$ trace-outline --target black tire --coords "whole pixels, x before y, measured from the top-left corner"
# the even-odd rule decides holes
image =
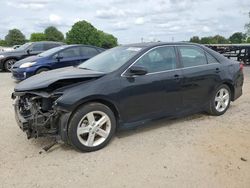
[[[14,65],[16,61],[16,59],[9,59],[5,61],[4,64],[4,70],[8,72],[11,72],[11,68],[13,64]]]
[[[227,111],[230,106],[231,100],[231,96],[232,96],[230,88],[227,85],[223,84],[219,86],[215,91],[209,103],[207,112],[211,115],[218,116],[222,115]],[[215,99],[218,94],[218,92],[222,89],[224,89],[228,91],[229,96],[229,100],[227,105],[225,109],[221,111],[218,111],[216,108],[216,101]]]
[[[49,70],[48,68],[41,68],[37,70],[36,73],[37,74],[39,74],[46,71],[50,71]]]
[[[90,152],[95,151],[101,149],[107,145],[113,136],[115,132],[116,128],[116,119],[114,115],[114,114],[110,108],[100,103],[89,103],[82,106],[75,111],[70,120],[68,130],[68,135],[70,144],[74,146],[77,149],[83,152]],[[110,130],[108,135],[103,142],[98,145],[89,147],[89,146],[83,144],[79,139],[77,134],[77,130],[80,122],[82,121],[83,117],[87,115],[89,113],[94,112],[99,111],[105,113],[109,118],[111,126]],[[90,133],[89,133],[85,133],[89,135],[87,136],[88,138]],[[97,135],[98,136],[96,132],[95,135]]]

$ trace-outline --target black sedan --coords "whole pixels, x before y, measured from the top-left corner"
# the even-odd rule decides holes
[[[149,121],[165,117],[177,117],[203,111],[216,116],[224,114],[230,106],[230,102],[234,101],[242,95],[243,75],[243,67],[239,62],[233,61],[204,46],[187,43],[144,43],[116,47],[96,56],[77,67],[65,68],[46,72],[27,79],[16,86],[11,98],[16,99],[15,104],[16,119],[21,129],[27,133],[28,138],[47,136],[53,136],[69,144],[82,151],[93,151],[103,148],[110,140],[117,129],[137,126]]]

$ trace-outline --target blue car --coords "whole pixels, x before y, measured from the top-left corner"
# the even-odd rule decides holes
[[[53,48],[37,55],[35,56],[31,56],[22,60],[18,61],[13,65],[12,70],[12,77],[17,80],[23,80],[36,74],[38,74],[44,71],[70,66],[76,66],[83,62],[104,51],[104,49],[93,46],[85,45],[66,45],[54,48]]]

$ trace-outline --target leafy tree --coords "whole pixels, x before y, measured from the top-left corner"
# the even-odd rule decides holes
[[[20,30],[16,29],[11,29],[13,30],[9,30],[8,34],[5,37],[6,44],[9,46],[24,44],[26,40],[25,41],[25,37],[24,35]]]
[[[59,31],[56,27],[50,26],[51,27],[47,27],[44,32],[45,36],[45,39],[49,41],[62,41],[64,40],[64,36],[62,32]]]
[[[45,41],[46,39],[46,37],[44,33],[32,33],[30,39],[30,41],[34,42],[39,41]]]
[[[0,46],[7,46],[7,44],[5,40],[1,40],[0,38]]]
[[[71,30],[66,33],[66,39],[67,43],[72,44],[85,44],[90,45],[101,46],[100,37],[98,30],[92,25],[88,22],[83,20],[83,21],[76,22],[72,27]]]
[[[200,39],[200,43],[203,44],[226,44],[230,42],[224,37],[219,35],[214,35],[216,36],[203,37]]]
[[[211,44],[212,38],[213,37],[203,37],[200,39],[200,43],[203,44]]]
[[[229,37],[230,42],[235,44],[239,44],[245,41],[246,39],[246,34],[245,34],[241,32],[237,32],[233,34]]]
[[[117,38],[110,34],[106,33],[102,31],[99,31],[100,42],[100,46],[104,48],[110,48],[114,47],[118,45],[117,42]]]
[[[224,37],[219,35],[216,35],[211,38],[211,43],[214,44],[226,44],[230,42]]]
[[[190,42],[195,43],[200,43],[200,38],[197,36],[192,36],[194,37],[190,38]]]
[[[250,43],[250,37],[248,37],[246,42],[249,43]]]

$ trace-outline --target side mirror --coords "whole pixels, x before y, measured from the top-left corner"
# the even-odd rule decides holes
[[[131,75],[146,75],[148,72],[146,68],[141,66],[134,66],[130,67],[129,71]]]
[[[29,49],[27,50],[27,54],[29,54],[33,51],[30,49]]]
[[[57,54],[54,56],[55,60],[56,58],[58,62],[59,61],[64,58],[58,54]]]

